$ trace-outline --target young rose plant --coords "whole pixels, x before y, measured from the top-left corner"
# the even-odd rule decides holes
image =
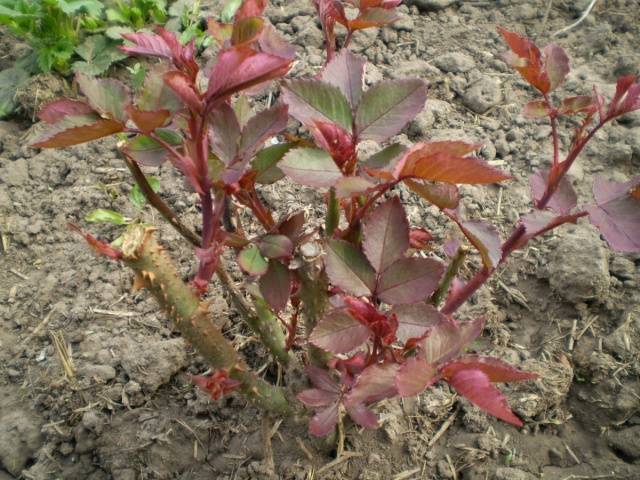
[[[267,2],[248,0],[240,5],[231,23],[209,22],[209,31],[221,46],[214,64],[202,70],[196,61],[194,44],[181,45],[167,30],[127,35],[126,53],[160,58],[135,98],[119,81],[76,76],[86,101],[63,99],[46,106],[39,116],[47,126],[34,146],[57,149],[119,133],[119,149],[138,186],[151,205],[194,246],[199,268],[191,282],[185,283],[150,227],[135,223],[126,228],[120,246],[109,245],[86,233],[84,238],[99,252],[128,265],[135,273],[134,287],[149,289],[178,328],[215,370],[211,376],[193,376],[193,381],[215,399],[235,389],[269,412],[283,415],[295,408],[294,393],[305,406],[318,410],[310,421],[310,433],[321,436],[331,432],[345,411],[358,425],[372,429],[379,423],[371,406],[382,399],[417,395],[437,382],[444,382],[485,411],[515,426],[523,425],[494,384],[536,378],[496,359],[464,351],[484,330],[484,317],[465,322],[454,314],[515,250],[555,227],[587,216],[614,249],[640,252],[640,177],[621,183],[597,178],[594,184],[595,203],[580,207],[566,174],[586,144],[605,123],[640,107],[640,85],[635,77],[620,78],[614,98],[607,104],[600,93],[556,100],[552,95],[569,73],[569,60],[561,48],[553,44],[540,51],[533,43],[514,33],[499,29],[512,50],[504,57],[543,97],[528,104],[523,113],[529,117],[550,119],[554,154],[550,166],[530,176],[533,210],[523,215],[505,242],[486,220],[464,218],[460,210],[459,184],[490,184],[511,178],[474,155],[481,146],[458,141],[423,142],[411,146],[388,142],[424,108],[427,86],[421,79],[385,81],[364,89],[364,60],[344,48],[336,54],[335,22],[347,27],[346,45],[356,29],[392,22],[397,1],[374,1],[316,2],[325,34],[328,64],[315,78],[285,80],[279,101],[252,115],[249,97],[263,91],[266,83],[284,77],[294,60],[294,50],[261,17]],[[302,358],[313,387],[299,393],[272,384],[255,375],[219,329],[210,322],[205,294],[215,273],[241,316],[283,367]],[[458,226],[462,237],[479,253],[480,262],[469,280],[458,275],[470,248],[450,240],[439,250],[431,233],[409,223],[402,202],[394,191],[401,183]],[[169,160],[197,196],[202,216],[201,235],[187,228],[149,183],[140,166],[156,166]],[[277,212],[260,198],[259,185],[278,181],[285,176],[296,183],[326,192],[326,224],[308,226],[303,212]],[[249,285],[246,296],[231,281],[222,254],[231,250]],[[557,131],[566,118],[577,128],[564,156]],[[311,134],[311,141],[283,133],[290,114]],[[247,235],[237,210],[250,211],[262,230],[257,236]],[[366,140],[382,145],[378,152],[364,159],[358,144]]]

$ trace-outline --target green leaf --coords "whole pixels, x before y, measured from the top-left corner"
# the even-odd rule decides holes
[[[231,23],[237,11],[243,3],[243,0],[227,0],[220,14],[220,18],[223,23]]]
[[[146,205],[147,200],[144,194],[137,183],[133,187],[130,193],[129,198],[130,200],[136,208],[141,210]],[[147,181],[154,192],[158,192],[160,189],[160,182],[158,178],[154,177],[147,177]]]
[[[125,34],[134,33],[134,30],[132,28],[124,26],[111,26],[106,29],[105,32],[106,37],[121,42],[123,39],[122,35]]]
[[[279,164],[281,170],[294,181],[303,185],[320,188],[325,188],[333,186],[343,176],[339,168],[335,163],[331,156],[325,151],[313,148],[298,148],[287,153]]]
[[[73,63],[73,70],[91,76],[97,76],[103,73],[114,63],[125,58],[127,56],[105,37],[101,35],[94,35],[86,39],[84,43],[76,48],[76,53],[85,60]]]
[[[129,93],[128,89],[122,82],[112,79],[103,79],[93,78],[82,73],[77,73],[76,78],[82,92],[87,98],[91,106],[100,113],[118,121],[124,122],[128,119],[125,112],[125,108],[129,101]]]
[[[284,172],[280,169],[277,165],[287,152],[291,150],[294,145],[293,143],[282,143],[265,148],[258,152],[252,163],[251,167],[256,173],[256,183],[265,184],[270,184],[279,180],[285,176]]]
[[[355,296],[370,295],[374,289],[375,285],[375,271],[361,251],[351,244],[345,241],[332,239],[328,241],[325,263],[328,276],[332,284],[338,287],[347,293]]]
[[[352,111],[348,101],[338,87],[317,80],[299,79],[286,82],[283,94],[284,101],[289,107],[289,114],[308,127],[314,126],[316,121],[321,121],[338,124],[348,132],[352,132]]]
[[[4,118],[12,113],[16,105],[14,100],[17,87],[29,78],[29,74],[24,70],[17,67],[13,67],[0,72],[0,118]]]
[[[260,252],[259,248],[254,244],[250,244],[241,251],[238,256],[238,263],[242,270],[252,276],[263,276],[267,271],[269,265]]]
[[[147,136],[143,135],[139,135],[128,142],[124,147],[125,151],[132,156],[135,160],[143,165],[150,166],[158,166],[168,159],[168,153],[158,142]],[[159,137],[171,145],[180,145],[182,142],[182,137],[175,131],[168,129],[156,129],[154,133]]]
[[[84,12],[93,17],[100,17],[104,7],[103,3],[98,0],[56,0],[57,6],[66,14],[71,16],[79,12]]]
[[[89,213],[85,218],[86,221],[93,223],[111,223],[117,225],[126,225],[131,222],[120,213],[112,210],[102,209],[96,209]]]
[[[359,138],[372,140],[381,143],[396,134],[424,108],[427,96],[427,88],[424,81],[417,79],[403,79],[378,83],[364,93],[357,110],[355,122],[356,132]]]

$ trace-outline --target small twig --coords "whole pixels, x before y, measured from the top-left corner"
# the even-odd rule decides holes
[[[268,469],[271,473],[275,474],[275,465],[273,456],[272,437],[272,428],[270,424],[270,418],[265,414],[262,418],[262,431],[263,449],[264,461]]]
[[[344,441],[345,437],[344,432],[344,424],[343,419],[342,412],[339,412],[338,419],[338,437],[336,453],[336,457],[339,458],[343,455],[344,451]]]
[[[427,447],[429,449],[431,449],[439,439],[443,436],[453,423],[459,412],[460,406],[458,405],[453,412],[441,426],[439,430],[436,433],[430,440]]]
[[[596,315],[594,315],[576,337],[576,340],[580,340],[581,338],[592,325],[599,317]]]
[[[63,368],[65,376],[68,380],[75,378],[76,371],[71,354],[63,335],[61,332],[51,332],[50,337],[57,355]]]
[[[572,458],[578,465],[581,464],[581,461],[568,445],[568,444],[565,443],[565,447],[567,451]]]
[[[95,308],[90,308],[89,311],[96,314],[112,316],[123,317],[132,317],[137,316],[140,314],[134,312],[120,311],[112,311],[103,309]]]
[[[300,437],[296,437],[296,441],[298,445],[305,455],[310,462],[312,462],[314,458],[313,454],[311,452],[306,446]]]
[[[552,36],[553,37],[563,34],[569,31],[577,26],[584,21],[591,11],[597,1],[598,0],[591,0],[590,4],[587,7],[581,15],[576,22],[555,32]]]
[[[47,326],[51,319],[53,314],[56,310],[56,306],[53,306],[44,319],[36,327],[29,335],[20,342],[18,352],[15,354],[14,359],[21,355],[21,351],[23,346],[27,343],[34,337],[43,329]]]
[[[393,480],[404,480],[408,479],[417,474],[420,473],[421,469],[422,468],[418,467],[413,469],[402,472],[398,474],[393,477]]]
[[[573,351],[575,343],[576,337],[577,323],[577,319],[574,319],[572,325],[571,332],[569,336],[568,343],[568,350],[569,352]]]
[[[9,272],[22,279],[23,280],[28,281],[29,279],[30,278],[23,274],[18,271],[13,269],[9,269]]]
[[[342,456],[328,463],[316,471],[318,475],[327,471],[354,457],[360,457],[364,454],[357,452],[344,452]]]

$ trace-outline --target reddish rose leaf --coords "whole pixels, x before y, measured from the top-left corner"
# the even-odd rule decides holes
[[[289,114],[308,127],[315,126],[316,122],[336,123],[346,131],[351,133],[352,123],[352,114],[351,107],[347,99],[337,86],[317,80],[297,79],[286,82],[283,91],[283,100],[289,107]]]
[[[304,232],[305,222],[305,212],[301,210],[288,216],[282,220],[280,222],[277,227],[277,231],[281,234],[285,235],[290,238],[293,243],[297,244],[301,236]]]
[[[356,320],[346,310],[333,310],[324,316],[313,330],[308,340],[315,345],[327,351],[334,353],[347,353],[357,348],[367,341],[371,335],[371,331],[364,325]]]
[[[345,399],[345,406],[361,404],[369,404],[377,401],[395,396],[397,392],[394,381],[398,371],[399,364],[374,364],[365,368],[358,377],[354,386]]]
[[[172,50],[162,37],[158,35],[150,33],[138,32],[140,33],[130,33],[121,35],[123,38],[134,44],[134,46],[125,45],[118,47],[124,52],[131,55],[144,55],[161,57],[171,59],[172,57]]]
[[[264,27],[264,20],[256,16],[248,17],[237,20],[233,25],[231,37],[231,44],[235,46],[252,43],[257,40],[259,36],[262,32]]]
[[[213,153],[227,166],[232,165],[238,154],[238,148],[241,136],[241,128],[236,114],[232,106],[227,102],[222,102],[213,109],[209,116],[211,128],[210,129],[210,147]]]
[[[270,260],[267,272],[260,278],[259,285],[261,294],[274,311],[278,312],[284,309],[288,302],[292,286],[291,281],[291,276],[288,267],[276,260]]]
[[[328,391],[333,392],[337,394],[340,393],[340,388],[331,376],[329,372],[325,369],[310,364],[304,369],[307,375],[314,386],[319,389]]]
[[[490,414],[506,422],[518,427],[523,426],[523,422],[516,416],[513,413],[509,407],[505,398],[497,388],[492,385],[489,378],[483,371],[475,369],[466,369],[458,371],[447,381],[456,391],[480,408]]]
[[[549,91],[552,91],[562,84],[570,70],[570,61],[565,51],[557,45],[552,43],[546,46],[543,51],[544,57],[544,64],[547,77],[549,80]]]
[[[568,177],[564,176],[559,183],[558,188],[551,197],[547,205],[547,207],[562,215],[566,215],[577,206],[577,195],[572,186]],[[529,177],[529,183],[531,190],[532,196],[536,204],[540,201],[544,193],[549,180],[549,170],[538,170]]]
[[[101,118],[96,115],[76,115],[74,116],[68,116],[54,124],[49,124],[36,138],[32,146],[36,148],[62,148],[83,143],[105,137],[124,130],[124,124],[114,120]]]
[[[433,241],[434,239],[433,235],[426,230],[421,228],[411,228],[409,234],[409,240],[410,248],[421,250],[426,249],[429,243]]]
[[[526,38],[500,27],[497,28],[511,49],[511,51],[504,55],[504,61],[520,73],[523,78],[530,84],[544,94],[549,93],[550,89],[550,82],[547,74],[543,67],[542,60],[542,54],[536,45]]]
[[[212,399],[216,400],[238,388],[242,384],[239,381],[229,378],[227,369],[216,370],[212,375],[205,376],[195,375],[190,376],[191,380],[202,390],[211,396]]]
[[[151,133],[156,129],[164,126],[170,115],[169,111],[164,109],[153,111],[143,111],[130,104],[126,108],[126,112],[138,128],[144,133]]]
[[[610,103],[606,114],[607,118],[612,118],[635,110],[640,109],[640,83],[637,83],[638,77],[634,74],[625,76],[619,78],[616,85],[616,91],[613,98]]]
[[[376,185],[361,177],[358,176],[344,177],[339,179],[335,185],[335,190],[337,198],[347,198],[359,196],[376,187]]]
[[[480,146],[451,141],[442,141],[440,142],[417,143],[408,151],[396,165],[394,174],[394,178],[413,178],[455,184],[488,184],[510,179],[511,177],[476,157],[465,156]]]
[[[354,157],[356,153],[356,147],[353,137],[345,130],[336,124],[327,122],[315,121],[313,126],[309,127],[312,134],[317,145],[331,155],[337,165],[341,166]]]
[[[136,99],[136,105],[139,109],[147,111],[155,111],[165,109],[175,113],[184,108],[182,101],[170,87],[164,82],[164,76],[167,72],[171,71],[167,64],[162,63],[158,63],[147,68],[144,84]]]
[[[397,133],[423,109],[427,98],[427,88],[424,81],[417,79],[404,79],[381,82],[375,85],[364,93],[358,105],[355,120],[355,128],[357,136],[362,140],[371,140],[382,143]]]
[[[203,112],[204,104],[198,92],[195,90],[194,85],[189,76],[182,72],[177,70],[167,72],[164,76],[164,81],[176,94],[184,103],[188,108],[195,112],[199,113]]]
[[[434,366],[427,363],[422,357],[415,356],[409,358],[400,368],[395,379],[395,384],[399,394],[402,397],[408,397],[415,396],[423,392],[425,389],[439,380],[439,376],[437,370]]]
[[[596,108],[593,97],[584,95],[586,96],[577,96],[563,99],[557,112],[561,115],[571,115],[581,113],[585,113],[590,114],[595,112]]]
[[[62,99],[55,100],[45,105],[38,114],[38,117],[44,122],[52,124],[61,120],[68,116],[80,116],[94,113],[94,110],[85,102],[64,98]]]
[[[577,219],[584,215],[581,213],[572,215],[558,215],[554,212],[537,210],[529,213],[522,216],[520,220],[525,229],[525,233],[523,241],[519,244],[517,248],[521,248],[528,241],[533,238],[543,234],[557,227],[566,223],[575,223]]]
[[[459,370],[470,369],[479,370],[486,374],[492,383],[500,383],[529,380],[538,378],[537,373],[525,372],[520,370],[499,359],[485,356],[469,355],[450,362],[442,369],[442,375],[447,380],[451,379]]]
[[[435,259],[425,258],[405,258],[397,261],[385,269],[379,277],[375,293],[384,302],[390,304],[409,304],[418,302],[427,298],[435,291],[444,271],[444,265]]]
[[[257,17],[262,16],[267,6],[268,2],[267,0],[244,0],[241,6],[237,11],[235,15],[236,22],[248,17]]]
[[[335,185],[343,176],[341,171],[332,158],[328,153],[322,150],[313,148],[297,148],[289,151],[278,164],[279,168],[294,181],[303,185],[320,188],[327,188]]]
[[[113,79],[101,79],[90,77],[80,73],[76,73],[76,80],[82,92],[87,98],[90,105],[99,113],[109,118],[120,122],[125,123],[127,119],[127,115],[125,110],[130,101],[128,88],[120,81]]]
[[[354,422],[366,429],[374,429],[378,428],[378,419],[375,413],[368,407],[364,404],[360,403],[350,403],[345,406],[347,412]]]
[[[599,176],[595,178],[593,190],[597,205],[586,206],[589,217],[589,221],[598,228],[611,247],[618,251],[625,252],[640,252],[640,200],[637,189],[640,185],[640,175],[627,182],[619,182],[611,181]]]
[[[375,287],[375,272],[373,268],[367,260],[363,253],[351,244],[342,240],[332,240],[328,240],[325,262],[327,274],[332,284],[338,287],[346,293],[356,296],[370,295],[373,291]]]
[[[355,19],[348,21],[348,28],[353,31],[375,27],[380,27],[391,24],[399,19],[398,15],[394,12],[385,8],[369,8],[356,17]]]
[[[459,225],[466,237],[479,252],[482,258],[484,265],[488,268],[496,268],[500,262],[502,257],[502,243],[498,231],[493,225],[481,220],[472,220],[470,221],[460,222]]]
[[[522,114],[525,118],[534,120],[548,117],[552,114],[552,110],[548,107],[546,102],[543,100],[537,100],[535,101],[531,101],[526,104],[523,109]]]
[[[405,183],[409,189],[410,189],[423,199],[441,209],[448,209],[455,210],[458,206],[460,199],[459,191],[456,185],[444,183],[428,183],[406,179]]]
[[[442,322],[430,329],[428,335],[421,343],[421,354],[425,359],[427,363],[437,365],[448,361],[458,356],[466,345],[470,343],[480,335],[485,325],[485,319],[482,317],[474,321],[460,324],[447,320]]]
[[[289,237],[282,235],[265,235],[260,241],[258,245],[261,253],[266,257],[272,259],[276,259],[289,258],[293,252],[293,244]]]
[[[375,208],[365,220],[363,227],[363,250],[369,261],[378,274],[384,272],[389,265],[402,258],[409,247],[409,225],[404,208],[398,197],[393,197]]]
[[[328,434],[334,429],[338,421],[339,409],[337,402],[327,408],[317,413],[311,420],[309,424],[309,431],[312,435],[320,437],[326,436]]]
[[[255,155],[264,145],[266,141],[286,128],[288,120],[288,107],[281,103],[279,103],[274,106],[260,112],[251,118],[243,129],[239,147],[239,154],[244,158],[248,160],[252,159]]]
[[[284,76],[289,70],[293,58],[284,58],[262,52],[258,52],[246,46],[238,46],[221,51],[218,56],[218,60],[211,73],[206,97],[209,102],[215,98],[226,98],[239,91],[248,89],[258,84]]]
[[[423,337],[428,330],[446,319],[434,306],[424,303],[414,303],[416,304],[399,305],[394,307],[389,313],[395,314],[398,322],[398,328],[396,332],[396,336],[399,341],[404,344],[409,339]]]
[[[68,223],[68,228],[72,231],[81,235],[97,255],[103,255],[116,260],[122,259],[123,255],[122,251],[119,250],[112,247],[108,244],[98,239],[92,235],[84,232],[78,227],[72,223]]]
[[[353,110],[357,106],[363,94],[364,72],[366,61],[361,57],[355,55],[347,49],[342,49],[327,65],[321,73],[321,80],[338,88],[346,98]]]
[[[336,401],[338,396],[337,392],[328,391],[314,388],[305,390],[299,393],[296,398],[306,406],[309,407],[321,407],[326,406]]]
[[[165,148],[153,139],[145,135],[138,135],[126,143],[120,149],[141,165],[150,166],[159,166],[169,158],[169,154]],[[177,146],[182,144],[182,137],[176,131],[167,129],[157,129],[154,134],[162,139],[170,145]]]

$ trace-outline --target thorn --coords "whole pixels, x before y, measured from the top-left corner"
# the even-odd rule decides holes
[[[138,291],[144,288],[145,286],[145,282],[143,277],[140,273],[136,272],[133,282],[133,283],[132,287],[134,292]]]

